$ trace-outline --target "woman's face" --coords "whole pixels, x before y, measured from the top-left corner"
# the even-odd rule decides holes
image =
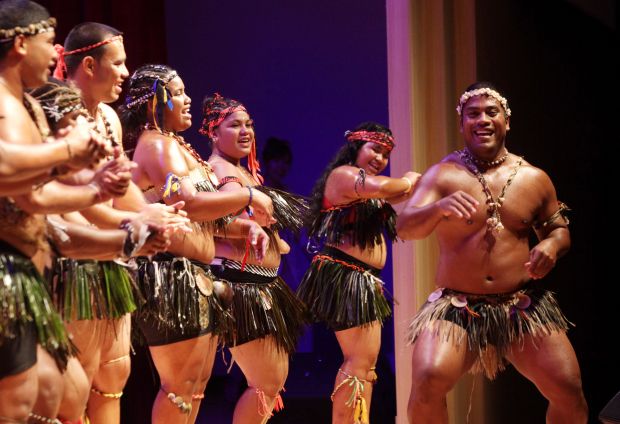
[[[214,135],[213,139],[214,149],[233,159],[240,159],[249,155],[252,146],[255,141],[255,136],[254,132],[253,121],[246,111],[236,111],[229,115],[214,131]]]
[[[360,168],[365,170],[368,175],[379,175],[386,167],[389,160],[390,151],[382,145],[372,142],[367,142],[359,149],[355,165]]]
[[[179,76],[175,76],[167,85],[170,94],[173,107],[171,111],[167,106],[164,106],[164,130],[178,132],[183,131],[191,127],[191,113],[190,115],[191,98],[186,94],[184,84],[182,80]]]

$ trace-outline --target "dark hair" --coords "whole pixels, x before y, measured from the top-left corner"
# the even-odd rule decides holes
[[[176,71],[167,65],[157,64],[146,64],[138,68],[132,75],[129,80],[125,101],[117,110],[123,129],[123,146],[125,150],[129,152],[129,156],[133,157],[133,150],[136,147],[138,138],[144,126],[148,121],[147,107],[150,99],[157,94],[152,90],[156,81],[166,81]],[[158,102],[156,119],[162,129],[164,124],[163,111],[165,105],[163,102]]]
[[[50,77],[44,85],[31,90],[29,94],[39,102],[45,114],[48,123],[53,133],[57,132],[57,125],[64,115],[79,109],[83,109],[83,105],[79,89],[63,81]]]
[[[200,134],[207,136],[212,141],[208,133],[209,131],[209,123],[218,119],[222,111],[230,107],[235,108],[233,107],[243,106],[241,102],[229,98],[225,98],[217,93],[204,97],[202,105],[202,115],[203,119],[199,130]],[[216,125],[213,129],[217,128]]]
[[[489,88],[501,93],[501,92],[493,83],[485,81],[480,81],[472,84],[468,86],[465,90],[465,92],[475,90],[481,88]]]
[[[0,29],[8,30],[18,27],[26,27],[31,24],[37,23],[51,17],[46,8],[35,2],[27,0],[4,0],[0,2]],[[11,49],[13,47],[12,38],[0,42],[0,60],[2,60]]]
[[[107,25],[95,22],[86,22],[77,25],[70,31],[65,40],[64,44],[64,48],[67,52],[93,45],[107,39],[118,35],[122,35],[121,31]],[[68,76],[72,76],[78,68],[83,58],[90,56],[98,61],[104,53],[107,45],[103,45],[93,49],[79,53],[68,55],[64,57],[67,68],[67,72]]]
[[[502,91],[496,87],[493,83],[486,81],[479,81],[470,85],[465,89],[464,93],[470,91],[482,88],[488,88],[495,91],[503,97]],[[505,117],[508,117],[510,115],[509,110],[505,110],[508,106],[507,103],[504,108],[504,105],[502,105],[504,112]],[[461,123],[463,119],[463,111],[459,112]],[[464,107],[467,101],[462,105],[460,105],[460,97],[459,99],[459,106],[460,108]]]
[[[268,162],[272,160],[283,159],[287,159],[290,163],[292,160],[292,152],[290,147],[290,143],[286,140],[275,137],[269,137],[266,141],[265,145],[262,151],[262,158],[263,162]]]
[[[354,165],[357,159],[358,154],[360,150],[367,142],[360,140],[354,141],[346,141],[328,165],[321,176],[314,185],[311,196],[311,215],[312,219],[318,216],[323,208],[323,200],[326,181],[332,171],[336,168],[343,165]],[[383,125],[373,122],[364,122],[356,127],[353,131],[363,130],[384,133],[392,136],[391,130]]]

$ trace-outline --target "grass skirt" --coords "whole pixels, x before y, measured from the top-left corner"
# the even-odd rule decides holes
[[[55,360],[60,370],[66,369],[68,358],[76,354],[76,349],[70,339],[60,316],[56,311],[46,287],[45,282],[30,260],[24,256],[10,253],[0,253],[0,304],[0,344],[3,340],[15,337],[19,327],[25,328],[29,323],[34,323],[37,332],[38,342]]]
[[[213,273],[220,279],[229,284],[233,291],[233,300],[230,308],[231,316],[227,327],[231,329],[222,334],[223,342],[227,346],[232,347],[268,336],[273,336],[279,348],[291,355],[294,351],[304,323],[304,307],[282,279],[277,276],[277,268],[269,268],[253,265],[247,265],[246,271],[241,271],[239,262],[224,259],[221,266],[212,266]]]
[[[58,258],[55,262],[51,274],[52,291],[55,303],[65,320],[116,319],[136,310],[137,304],[135,297],[137,293],[137,288],[127,268],[111,261],[79,260],[64,258]]]
[[[333,247],[325,246],[319,255],[315,256],[310,267],[306,272],[298,289],[297,293],[299,297],[307,306],[314,321],[324,321],[334,332],[363,325],[378,321],[382,322],[391,315],[391,309],[389,303],[384,294],[383,283],[379,277],[381,271],[368,265]]]
[[[430,328],[446,341],[452,341],[456,346],[466,343],[469,350],[476,353],[477,358],[470,371],[474,373],[484,372],[487,377],[491,379],[500,371],[504,369],[506,364],[505,356],[515,344],[523,344],[526,335],[535,337],[546,336],[556,331],[565,332],[570,324],[562,313],[552,292],[537,288],[527,288],[512,293],[483,295],[463,293],[448,289],[438,289],[433,292],[409,325],[408,341],[411,345],[423,331]],[[458,331],[450,322],[462,327],[465,331]]]
[[[181,335],[196,335],[211,331],[218,333],[224,331],[225,319],[229,314],[213,292],[213,275],[208,265],[182,257],[177,257],[167,254],[159,254],[151,261],[146,258],[138,258],[138,272],[137,283],[144,301],[139,307],[135,315],[136,319],[148,322],[155,322],[158,330],[169,333],[174,337]]]

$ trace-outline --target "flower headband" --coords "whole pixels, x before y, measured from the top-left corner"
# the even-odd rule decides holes
[[[33,23],[28,25],[24,27],[18,26],[14,28],[8,29],[0,29],[0,42],[5,42],[9,41],[19,35],[23,35],[32,36],[46,32],[50,31],[55,28],[57,23],[55,17],[51,17],[37,23]]]
[[[390,151],[394,148],[394,138],[387,133],[376,131],[372,131],[361,130],[353,132],[347,130],[345,133],[345,138],[350,142],[361,141],[368,142],[372,142],[380,145],[384,147]]]
[[[459,116],[463,115],[462,114],[462,108],[469,99],[476,96],[484,95],[495,98],[502,106],[505,111],[506,116],[509,117],[511,116],[511,111],[508,105],[507,99],[500,95],[496,90],[486,87],[484,87],[464,92],[459,99],[459,103],[456,109]]]
[[[53,76],[58,79],[63,80],[67,70],[66,64],[64,58],[66,56],[77,54],[92,50],[96,48],[113,42],[119,40],[122,42],[123,38],[122,35],[117,35],[112,37],[93,44],[88,46],[87,46],[66,52],[63,45],[57,44],[54,46],[58,54],[58,58],[56,66],[54,71]]]

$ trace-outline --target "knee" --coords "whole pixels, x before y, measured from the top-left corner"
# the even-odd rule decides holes
[[[566,376],[554,382],[552,389],[543,391],[543,393],[548,399],[550,401],[570,402],[572,404],[585,404],[585,400],[582,387],[581,379],[579,375],[572,375],[570,376]]]
[[[60,408],[59,415],[63,418],[70,420],[77,420],[83,415],[90,393],[90,386],[88,378],[83,370],[74,358],[76,362],[72,368],[68,368],[68,370],[64,375],[64,388],[63,397]]]
[[[93,384],[100,390],[108,392],[121,392],[123,389],[129,377],[131,369],[131,363],[130,356],[127,355],[101,364],[98,371],[94,377]]]
[[[412,381],[412,385],[410,403],[412,399],[423,399],[427,396],[443,396],[451,390],[457,381],[450,376],[443,370],[439,367],[435,366],[424,366],[426,367],[416,369],[413,375]]]
[[[63,376],[55,365],[40,365],[37,372],[38,382],[38,403],[41,402],[48,405],[53,404],[59,404],[63,395],[64,387]]]
[[[374,370],[377,360],[378,354],[360,354],[358,355],[349,355],[345,356],[342,368],[343,370],[360,378],[366,378],[375,379],[370,377],[375,375]]]
[[[36,381],[28,385],[22,385],[13,389],[11,392],[7,393],[3,391],[1,395],[2,397],[6,396],[6,399],[1,399],[0,404],[0,416],[6,417],[17,422],[27,422],[30,411],[34,408],[37,397],[37,386]]]
[[[201,384],[204,382],[205,386],[208,379],[204,380],[204,375],[200,375],[199,369],[192,367],[188,367],[188,369],[180,373],[178,373],[160,374],[161,386],[166,393],[173,392],[178,395],[187,396],[193,395],[195,391],[200,391]]]

